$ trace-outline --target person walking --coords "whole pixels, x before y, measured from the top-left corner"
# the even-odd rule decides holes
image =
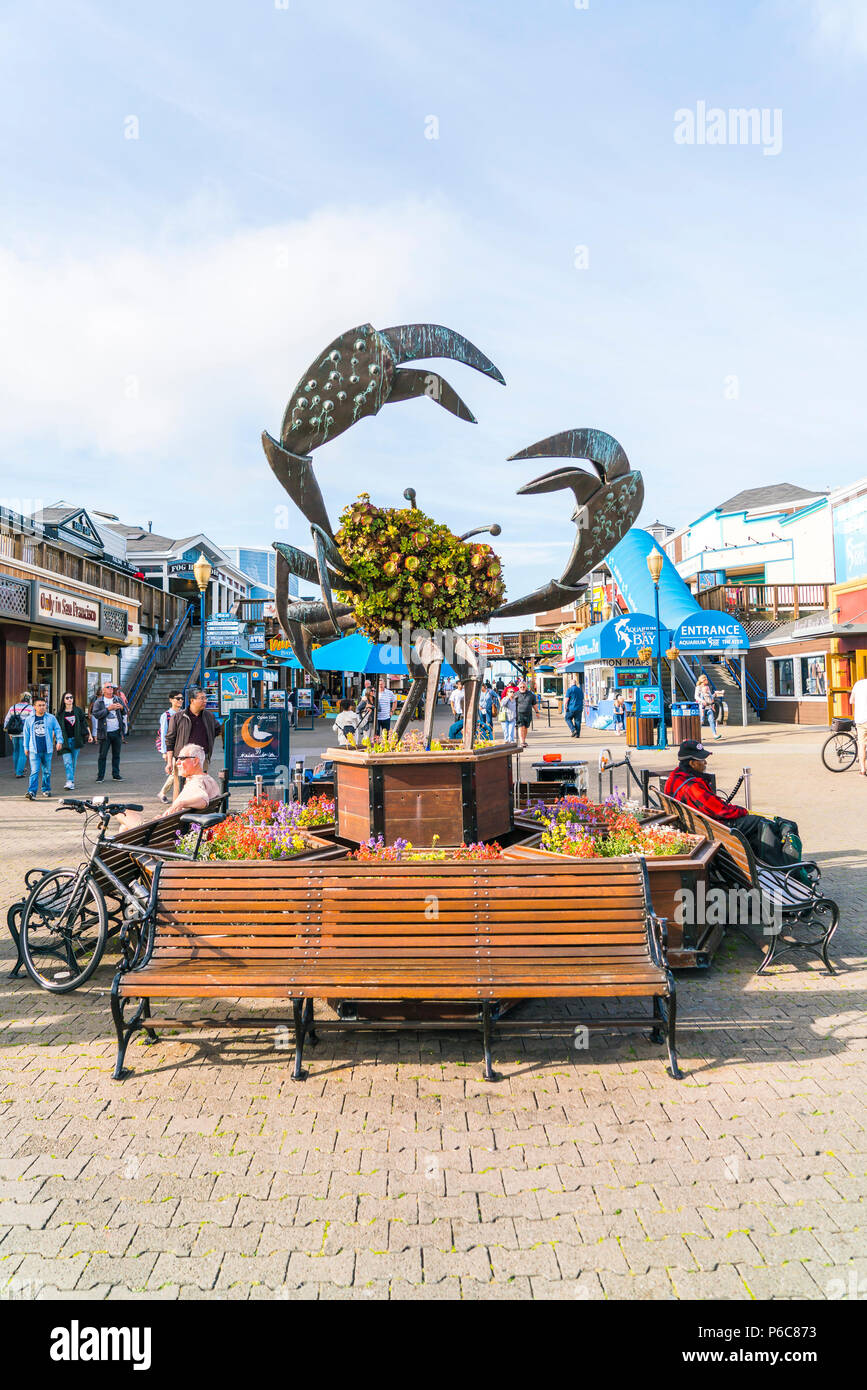
[[[500,700],[500,719],[503,724],[504,741],[508,743],[514,743],[516,739],[516,690],[510,686],[505,689]]]
[[[714,738],[718,740],[721,736],[717,729],[715,709],[715,693],[706,674],[702,673],[699,677],[695,687],[694,699],[700,706],[701,724],[707,723],[711,729]]]
[[[867,678],[862,677],[854,683],[849,696],[852,718],[855,725],[857,742],[859,771],[861,775],[867,776]]]
[[[33,801],[38,793],[41,773],[42,793],[45,798],[51,797],[51,765],[53,752],[62,750],[62,738],[60,726],[54,715],[47,712],[45,698],[38,697],[33,700],[33,712],[25,719],[23,736],[25,752],[29,760],[31,770],[26,799]]]
[[[479,705],[479,735],[484,739],[493,741],[493,721],[499,711],[499,702],[493,689],[489,684],[485,683],[482,688]]]
[[[163,758],[166,777],[157,798],[164,803],[173,799],[178,794],[177,775],[171,765],[170,752],[167,741],[169,725],[172,718],[183,708],[183,694],[180,689],[169,693],[169,707],[161,714],[155,742],[157,750]]]
[[[564,716],[572,737],[580,737],[581,726],[584,702],[584,695],[583,688],[576,677],[570,686],[567,695]]]
[[[16,702],[9,706],[2,726],[10,738],[12,745],[13,769],[15,778],[24,777],[27,764],[23,738],[25,720],[34,712],[30,692],[25,690]]]
[[[172,716],[167,728],[166,743],[170,759],[170,767],[174,775],[176,768],[181,779],[186,775],[179,766],[180,759],[176,752],[190,743],[202,749],[204,754],[203,770],[207,772],[213,750],[217,729],[215,714],[206,708],[207,698],[205,691],[198,687],[192,687],[189,693],[187,706]]]
[[[380,677],[377,696],[378,708],[378,720],[381,732],[388,734],[390,727],[392,714],[397,698],[393,691],[389,689],[385,677]]]
[[[104,780],[109,749],[111,754],[113,780],[123,780],[120,771],[120,757],[121,747],[124,740],[124,704],[114,696],[115,686],[108,681],[103,687],[101,695],[97,696],[93,703],[92,716],[96,723],[98,748],[97,783]]]
[[[518,684],[518,690],[515,698],[516,704],[516,723],[519,751],[523,751],[526,746],[528,731],[532,724],[534,710],[538,707],[535,693],[529,688],[526,681],[522,679]]]
[[[463,720],[464,704],[464,692],[460,680],[456,680],[449,696],[449,703],[456,720]]]
[[[62,736],[62,754],[66,776],[65,789],[74,789],[76,767],[81,749],[85,744],[94,742],[85,711],[81,707],[77,706],[72,692],[65,692],[62,698],[58,720]]]
[[[356,733],[359,723],[359,718],[354,700],[341,699],[339,703],[339,711],[334,721],[334,729],[336,733],[339,747],[349,747],[349,737],[352,737],[354,746]]]

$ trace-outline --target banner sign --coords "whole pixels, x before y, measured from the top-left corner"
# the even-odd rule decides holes
[[[226,763],[229,783],[251,783],[260,775],[264,782],[272,784],[281,777],[289,781],[289,724],[285,709],[253,710],[235,708],[230,713],[228,736],[225,741]]]
[[[100,628],[100,604],[98,600],[39,585],[37,589],[35,621],[85,629],[98,632]]]
[[[220,671],[220,701],[221,713],[226,714],[235,709],[250,707],[250,680],[248,671],[234,670],[236,671]]]
[[[206,641],[209,646],[235,645],[240,643],[244,629],[244,623],[239,619],[229,614],[217,614],[206,620]]]
[[[660,687],[656,686],[640,687],[636,689],[636,715],[640,717],[660,717],[662,713],[662,693]]]
[[[203,689],[206,695],[206,708],[216,713],[220,712],[219,672],[214,669],[205,668],[203,675]]]

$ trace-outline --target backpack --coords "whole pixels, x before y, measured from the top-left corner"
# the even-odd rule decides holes
[[[17,710],[13,710],[6,726],[6,731],[9,736],[16,736],[23,733],[24,724],[21,715]]]

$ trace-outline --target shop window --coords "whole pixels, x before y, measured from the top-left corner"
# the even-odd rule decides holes
[[[825,698],[827,693],[826,676],[826,659],[824,655],[810,655],[799,658],[800,674],[800,690],[803,698]]]
[[[772,695],[777,698],[795,698],[794,677],[794,662],[792,658],[772,659],[769,664],[771,668],[771,676],[770,687]]]

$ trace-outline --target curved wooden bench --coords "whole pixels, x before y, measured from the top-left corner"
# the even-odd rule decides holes
[[[390,864],[337,861],[180,864],[173,861],[159,865],[156,904],[140,946],[126,956],[112,987],[112,1009],[118,1040],[116,1079],[122,1076],[125,1051],[133,1031],[178,1023],[150,1016],[151,998],[268,998],[285,1000],[288,1012],[280,1019],[250,1019],[249,1026],[286,1024],[290,1002],[296,1043],[295,1078],[301,1080],[304,1037],[313,1034],[313,999],[446,1002],[473,1001],[478,1007],[477,1019],[440,1025],[482,1027],[486,1079],[492,1080],[491,1039],[493,1027],[515,1032],[576,1032],[577,1018],[498,1022],[498,1004],[511,999],[636,996],[652,1000],[653,1016],[593,1020],[587,1028],[651,1025],[653,1040],[668,1046],[671,1075],[677,1078],[675,985],[665,958],[665,925],[651,910],[645,861],[638,859],[607,865],[585,862],[548,864],[471,861]],[[343,1019],[316,1023],[316,1028],[420,1026]],[[130,999],[141,1001],[128,1023],[123,1013]]]

